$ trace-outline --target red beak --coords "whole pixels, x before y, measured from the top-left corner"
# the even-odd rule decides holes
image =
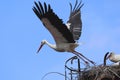
[[[106,60],[110,58],[111,55],[108,53],[110,52],[106,53]],[[108,54],[109,54],[109,55],[108,56]]]
[[[106,57],[106,60],[110,58],[110,55]]]
[[[40,51],[44,44],[41,44],[37,51],[38,54],[39,52]]]

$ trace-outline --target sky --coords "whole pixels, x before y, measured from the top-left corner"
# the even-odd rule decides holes
[[[54,44],[54,40],[49,32],[44,27],[40,21],[36,16],[32,10],[32,8],[34,4],[34,0],[11,0],[5,1],[7,0],[1,0],[0,5],[0,58],[0,80],[41,80],[41,79],[46,73],[51,72],[59,72],[64,74],[64,67],[65,61],[75,55],[72,54],[67,52],[60,53],[55,51],[46,45],[42,48],[38,55],[36,52],[42,40],[45,39]],[[83,44],[76,48],[76,51],[80,52],[90,59],[94,61],[97,65],[102,64],[103,64],[103,58],[106,52],[110,52],[112,51],[116,53],[116,54],[120,54],[120,42],[119,44],[120,38],[120,9],[119,11],[120,5],[120,0],[83,0],[81,1],[85,4],[84,5],[81,10],[82,19],[83,25],[81,38],[80,38],[79,42],[83,43]],[[56,14],[66,23],[69,17],[70,10],[69,3],[70,1],[73,5],[75,2],[75,0],[40,0],[42,3],[45,2],[48,4],[50,4]],[[65,77],[52,74],[47,76],[45,79],[50,80],[55,79],[59,80],[60,79],[65,79],[63,78]],[[107,64],[112,64],[108,60]]]

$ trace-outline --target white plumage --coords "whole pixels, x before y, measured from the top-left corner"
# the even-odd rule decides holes
[[[81,58],[81,59],[87,63],[89,63],[86,60],[90,61],[93,65],[94,63],[94,62],[88,59],[80,53],[75,51],[75,48],[79,45],[76,40],[78,40],[81,35],[82,27],[81,14],[80,10],[83,5],[80,1],[79,5],[77,0],[76,1],[74,8],[72,8],[71,2],[70,5],[70,15],[69,19],[65,25],[62,20],[63,19],[59,19],[59,17],[54,13],[52,8],[51,8],[50,4],[46,5],[45,1],[44,3],[44,7],[40,2],[36,3],[35,1],[35,6],[37,7],[33,7],[33,10],[37,16],[42,22],[43,24],[49,31],[52,35],[56,43],[56,45],[51,44],[45,40],[42,41],[40,46],[37,52],[41,49],[44,44],[46,44],[50,47],[57,51],[62,52],[70,52],[76,55]],[[84,58],[87,60],[82,59]]]
[[[114,52],[110,52],[109,56],[106,58],[113,62],[115,62],[115,63],[120,61],[120,54],[115,54]]]
[[[119,62],[114,63],[110,66],[120,66],[120,60]]]

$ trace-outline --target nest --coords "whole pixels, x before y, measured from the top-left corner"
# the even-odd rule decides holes
[[[85,70],[84,70],[80,72],[82,74],[80,75],[78,80],[120,80],[120,66],[95,66],[97,67],[92,67],[92,68],[88,70],[89,69]]]
[[[68,70],[71,75],[70,74],[71,79],[68,80],[120,80],[120,64],[118,65],[109,65],[111,66],[106,65],[106,58],[105,60],[106,56],[104,59],[104,63],[101,65],[97,65],[96,67],[96,65],[91,67],[90,65],[87,65],[83,68],[81,68],[81,64],[80,59],[75,56],[75,57],[70,58],[66,61],[65,65],[65,69],[69,69]],[[70,62],[73,66],[74,64],[74,61],[77,61],[77,64],[74,65],[79,66],[76,68],[66,65]],[[68,76],[70,75],[67,75],[67,73],[64,74]],[[67,80],[66,77],[65,80]],[[75,77],[73,76],[76,75]]]

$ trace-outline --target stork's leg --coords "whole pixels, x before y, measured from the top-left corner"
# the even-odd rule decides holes
[[[81,57],[78,53],[74,52],[71,52],[74,54],[84,61],[86,64],[90,64],[88,62]]]
[[[90,60],[80,53],[76,51],[73,52],[76,53],[76,54],[81,56],[90,62],[94,65],[95,65],[95,62],[94,62]]]

